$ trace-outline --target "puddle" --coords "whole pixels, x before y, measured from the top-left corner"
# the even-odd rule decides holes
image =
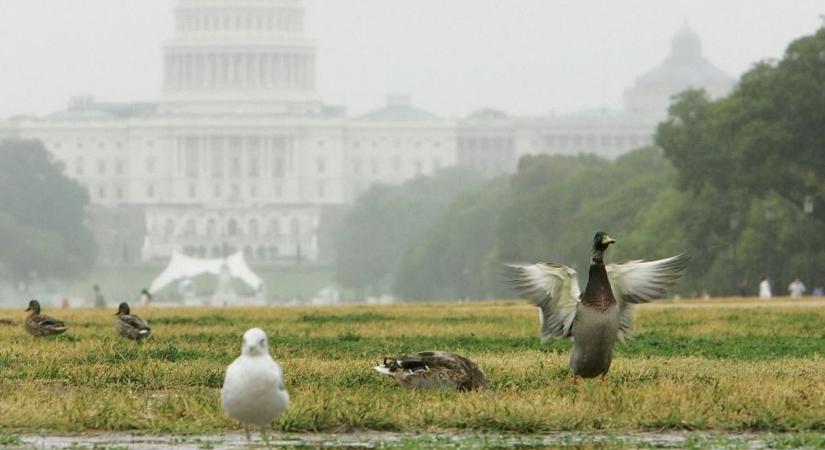
[[[604,434],[566,432],[543,435],[457,434],[441,434],[364,433],[344,434],[272,434],[268,444],[273,448],[299,448],[398,449],[433,448],[456,449],[476,449],[495,448],[504,449],[597,447],[602,448],[699,448],[724,449],[728,448],[749,449],[792,448],[797,446],[814,447],[825,443],[822,436],[815,436],[815,442],[806,442],[797,435],[702,433],[628,433]],[[267,448],[266,444],[256,432],[249,443],[243,434],[193,436],[108,434],[92,435],[39,436],[33,435],[7,436],[4,448],[17,449],[162,449],[223,450],[251,448]]]

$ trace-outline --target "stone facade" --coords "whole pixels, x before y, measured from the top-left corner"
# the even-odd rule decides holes
[[[395,184],[454,165],[470,166],[492,176],[513,171],[520,156],[533,153],[567,153],[592,152],[609,157],[652,143],[652,134],[662,114],[661,105],[648,99],[658,96],[665,100],[688,85],[679,77],[642,78],[626,94],[629,111],[592,111],[562,116],[512,117],[490,108],[461,119],[445,119],[415,107],[405,95],[389,95],[386,105],[360,117],[347,116],[343,109],[323,105],[315,88],[316,45],[303,31],[304,10],[300,0],[179,0],[176,12],[176,35],[164,47],[165,83],[159,102],[122,104],[100,103],[89,97],[74,98],[67,109],[42,118],[17,118],[0,124],[0,137],[38,138],[66,166],[66,173],[88,189],[92,203],[92,223],[101,248],[101,265],[166,260],[175,248],[194,256],[221,256],[243,249],[251,262],[261,264],[323,263],[331,256],[318,235],[327,212],[351,203],[373,183]],[[677,35],[670,60],[700,61],[679,56],[684,47],[694,57],[696,49]],[[667,75],[675,73],[667,61]]]

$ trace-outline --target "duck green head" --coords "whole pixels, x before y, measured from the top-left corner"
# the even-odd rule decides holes
[[[30,311],[34,314],[40,314],[41,308],[41,307],[38,301],[33,299],[29,302],[28,307],[25,311]]]
[[[605,232],[600,231],[595,234],[593,244],[593,250],[596,251],[603,252],[607,249],[610,244],[616,243],[617,242],[612,238]]]
[[[129,305],[125,302],[119,303],[118,310],[116,314],[117,315],[129,315],[130,313],[130,309]]]

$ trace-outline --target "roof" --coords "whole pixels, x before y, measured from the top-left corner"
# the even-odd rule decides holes
[[[68,108],[49,115],[47,119],[54,120],[77,121],[91,121],[120,119],[138,116],[144,116],[153,114],[156,109],[156,104],[147,102],[139,102],[137,103],[93,103],[78,105],[73,105]]]
[[[367,113],[360,117],[358,120],[382,122],[418,122],[439,120],[439,117],[432,113],[427,111],[410,106],[394,105],[389,105],[382,108],[377,109]]]
[[[376,109],[365,114],[358,120],[381,122],[419,122],[439,120],[439,117],[432,113],[412,106],[409,96],[400,94],[389,94],[387,98],[386,106]]]

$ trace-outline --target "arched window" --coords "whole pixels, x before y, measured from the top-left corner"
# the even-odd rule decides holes
[[[273,218],[269,220],[267,228],[267,235],[271,237],[275,237],[281,235],[280,222],[277,218]]]
[[[184,234],[185,237],[191,237],[196,236],[197,228],[196,230],[196,225],[194,219],[190,219],[192,218],[186,220],[183,234]]]
[[[217,233],[217,227],[216,222],[214,218],[210,218],[207,220],[206,229],[206,236],[209,237],[215,237]]]
[[[175,224],[174,220],[170,218],[166,220],[164,227],[164,237],[167,239],[171,238],[174,235],[175,231]]]
[[[268,253],[266,248],[262,246],[258,247],[256,251],[258,260],[264,260],[268,259]]]
[[[292,237],[296,237],[300,236],[300,223],[298,219],[294,217],[291,221],[290,229]]]
[[[249,220],[248,229],[248,234],[252,237],[258,237],[259,235],[259,224],[257,219],[253,218]]]
[[[237,222],[235,219],[230,219],[227,224],[227,234],[231,237],[233,237],[238,236],[239,232]]]

